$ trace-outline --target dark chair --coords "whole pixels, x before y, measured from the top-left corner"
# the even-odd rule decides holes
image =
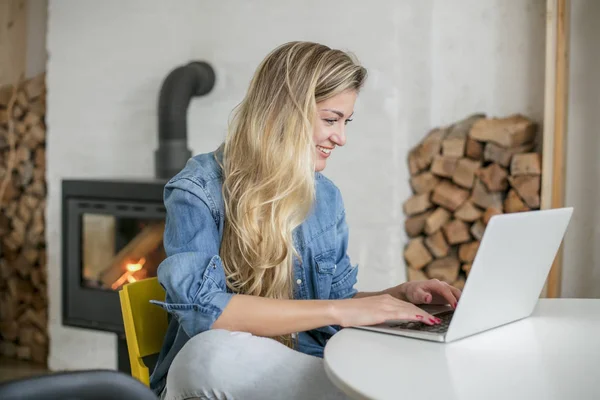
[[[157,400],[156,395],[145,385],[130,376],[120,372],[109,370],[85,370],[87,371],[62,372],[11,381],[0,384],[0,400],[27,400],[31,399],[42,400],[110,400],[117,399],[140,400]]]

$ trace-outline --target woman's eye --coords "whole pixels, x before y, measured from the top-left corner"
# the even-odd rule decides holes
[[[337,119],[325,119],[325,120],[328,125],[332,125],[337,122]]]
[[[345,121],[345,125],[347,125],[350,121],[351,123],[352,119],[348,119],[346,120]]]

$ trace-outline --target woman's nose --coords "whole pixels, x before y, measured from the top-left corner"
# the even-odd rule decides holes
[[[345,127],[346,126],[342,125],[338,132],[337,132],[332,136],[332,140],[336,145],[340,146],[344,146],[346,142]]]

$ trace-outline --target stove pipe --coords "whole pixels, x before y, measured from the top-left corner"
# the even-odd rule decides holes
[[[178,173],[185,165],[187,161],[191,156],[191,152],[187,147],[187,110],[192,97],[201,96],[210,92],[214,86],[215,80],[215,74],[213,69],[209,64],[204,62],[195,61],[176,68],[170,72],[163,82],[160,92],[158,104],[158,132],[159,146],[155,153],[155,173],[158,179],[169,179]]]

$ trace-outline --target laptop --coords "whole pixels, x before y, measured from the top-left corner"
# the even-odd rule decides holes
[[[353,326],[353,328],[375,331],[389,334],[440,342],[450,342],[514,322],[530,316],[536,305],[571,218],[573,207],[562,208],[495,215],[491,218],[484,233],[456,310],[449,306],[417,305],[419,307],[441,319],[441,324],[431,326],[417,321],[388,321],[382,324],[367,326]]]

